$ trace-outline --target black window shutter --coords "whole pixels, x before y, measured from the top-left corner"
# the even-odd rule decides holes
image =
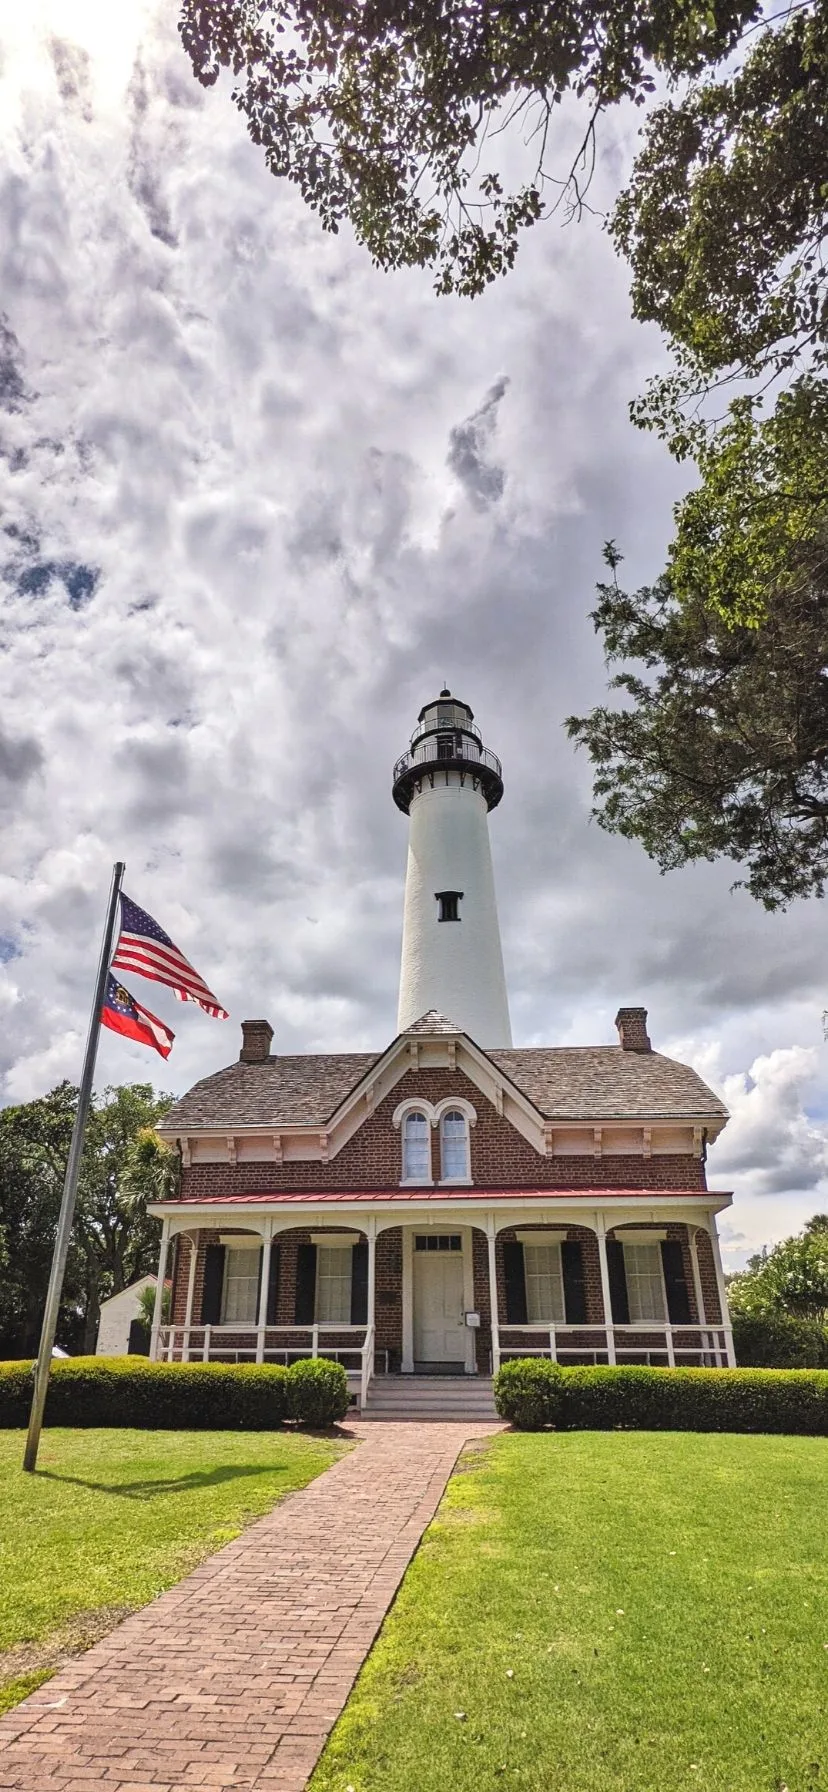
[[[690,1312],[689,1293],[685,1274],[682,1244],[676,1240],[666,1240],[661,1242],[661,1252],[669,1323],[676,1324],[690,1324]]]
[[[225,1247],[219,1244],[211,1244],[206,1247],[201,1314],[201,1324],[220,1324],[225,1258]]]
[[[629,1324],[629,1303],[623,1251],[623,1244],[617,1240],[607,1240],[606,1245],[610,1290],[612,1320],[618,1324]]]
[[[368,1241],[363,1237],[356,1244],[351,1251],[352,1263],[352,1276],[350,1320],[352,1324],[366,1324],[368,1317]]]
[[[561,1245],[562,1270],[563,1276],[565,1317],[568,1324],[580,1324],[586,1322],[587,1317],[583,1246],[579,1241],[564,1241]]]
[[[267,1301],[266,1322],[269,1326],[276,1325],[277,1321],[280,1272],[280,1245],[273,1243],[271,1250]]]
[[[527,1309],[523,1246],[518,1242],[503,1242],[503,1254],[507,1324],[520,1324],[527,1322]]]
[[[304,1325],[312,1324],[315,1316],[316,1262],[316,1247],[312,1244],[299,1244],[297,1248],[296,1283],[296,1291],[294,1323]]]

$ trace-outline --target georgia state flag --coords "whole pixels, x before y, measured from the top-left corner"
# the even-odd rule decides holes
[[[156,1050],[166,1059],[171,1051],[175,1035],[163,1022],[137,1002],[127,989],[109,973],[107,981],[107,986],[101,1013],[101,1023],[116,1032],[150,1046]]]

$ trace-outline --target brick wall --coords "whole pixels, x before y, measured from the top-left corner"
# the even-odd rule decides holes
[[[461,1071],[444,1070],[409,1071],[331,1162],[209,1164],[195,1165],[183,1171],[182,1194],[185,1199],[208,1199],[224,1195],[283,1190],[370,1189],[398,1186],[401,1176],[401,1136],[391,1116],[401,1101],[419,1096],[433,1103],[455,1096],[473,1102],[478,1120],[470,1130],[472,1178],[477,1185],[494,1187],[597,1187],[671,1189],[706,1188],[703,1160],[685,1153],[646,1158],[642,1155],[543,1157],[536,1152]],[[431,1131],[434,1179],[439,1178],[439,1138],[437,1129]]]

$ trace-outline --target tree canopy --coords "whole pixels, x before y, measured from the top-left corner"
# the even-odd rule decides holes
[[[93,1350],[101,1301],[157,1267],[160,1225],[146,1214],[147,1202],[175,1187],[177,1156],[159,1141],[153,1129],[174,1098],[169,1095],[157,1096],[149,1083],[106,1088],[90,1111],[58,1330],[58,1341],[68,1347]],[[67,1157],[77,1101],[77,1090],[65,1081],[45,1096],[0,1112],[0,1356],[32,1356],[37,1349]]]
[[[801,1234],[791,1237],[751,1258],[747,1269],[731,1278],[728,1287],[728,1300],[733,1311],[758,1316],[780,1315],[828,1324],[828,1215],[814,1215]]]
[[[824,249],[828,217],[828,6],[820,0],[771,13],[743,39],[741,60],[723,76],[689,83],[680,97],[650,111],[631,180],[618,202],[610,225],[615,242],[631,262],[634,316],[660,325],[678,356],[678,375],[656,383],[640,414],[646,420],[670,423],[675,398],[722,376],[776,374],[806,363],[812,373],[824,366],[828,341]]]
[[[521,232],[551,210],[581,211],[594,164],[597,126],[605,111],[627,100],[641,106],[654,91],[657,77],[694,78],[729,55],[761,10],[758,0],[446,0],[204,0],[183,0],[179,28],[197,78],[209,87],[226,68],[236,76],[234,98],[272,173],[294,182],[327,229],[336,231],[346,219],[381,267],[434,266],[439,291],[472,295],[513,265]],[[581,103],[580,143],[567,164],[553,165],[556,110],[568,96]],[[505,138],[525,146],[523,179],[507,181]]]
[[[709,478],[679,506],[669,569],[655,585],[627,594],[617,583],[618,554],[611,543],[606,551],[614,577],[601,586],[593,624],[603,636],[613,689],[623,700],[568,719],[569,734],[590,753],[594,771],[595,815],[604,828],[638,840],[664,871],[725,855],[744,868],[746,887],[769,909],[784,908],[794,897],[822,896],[828,871],[828,617],[825,595],[828,519],[824,506],[806,503],[802,483],[786,505],[762,496],[763,469],[751,463],[755,442],[739,418],[710,451]],[[799,450],[786,449],[780,479],[807,465],[811,452],[806,425]]]

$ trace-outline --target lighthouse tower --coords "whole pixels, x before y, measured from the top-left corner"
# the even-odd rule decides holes
[[[397,1031],[403,1031],[428,1010],[435,1009],[453,1021],[484,1048],[510,1047],[512,1042],[488,829],[488,812],[499,803],[503,792],[500,760],[483,745],[471,708],[444,688],[437,699],[422,707],[409,749],[394,767],[393,796],[397,805],[410,819]]]

